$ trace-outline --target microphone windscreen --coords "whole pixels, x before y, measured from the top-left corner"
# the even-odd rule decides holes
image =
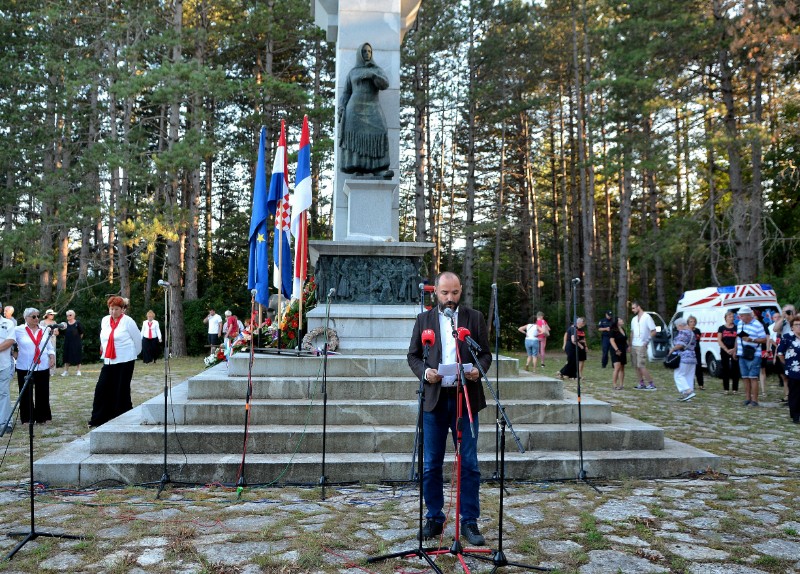
[[[424,329],[421,335],[421,338],[423,345],[433,345],[435,342],[435,332],[431,329]]]
[[[458,339],[463,342],[465,339],[471,335],[471,333],[468,328],[463,327],[459,327],[457,330]]]
[[[454,313],[453,310],[448,307],[444,309],[443,314],[447,317],[452,319],[454,317]]]

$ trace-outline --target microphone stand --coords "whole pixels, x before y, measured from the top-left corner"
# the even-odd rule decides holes
[[[254,338],[252,333],[256,312],[256,304],[255,297],[258,290],[254,289],[251,292],[251,331],[249,355],[248,368],[248,376],[246,388],[245,407],[244,431],[242,453],[242,459],[240,464],[236,486],[237,488],[237,499],[241,499],[242,492],[247,485],[245,474],[247,449],[247,444],[249,436],[249,427],[251,412],[251,400],[253,391],[252,378],[252,371],[254,363]]]
[[[498,305],[497,287],[495,283],[492,286],[493,306],[495,337],[495,369],[496,381],[495,385],[498,398],[500,390],[499,365],[499,337],[500,323]],[[497,425],[495,431],[495,470],[492,477],[494,479],[498,478],[498,471],[500,462],[498,456],[500,449],[500,434]],[[500,420],[500,409],[499,402],[496,403],[496,420]]]
[[[326,500],[326,487],[327,479],[325,475],[326,457],[327,414],[327,373],[328,351],[329,344],[328,337],[329,320],[330,316],[331,292],[329,291],[326,298],[325,335],[325,340],[323,350],[322,396],[323,398],[323,413],[322,446],[321,471],[319,482],[321,486],[321,500]]]
[[[470,548],[465,550],[460,541],[460,534],[461,504],[460,497],[462,485],[461,476],[462,461],[461,448],[463,436],[463,403],[466,403],[472,437],[476,440],[476,450],[477,448],[477,439],[474,428],[474,422],[469,399],[464,369],[458,342],[458,337],[454,317],[450,316],[456,348],[456,360],[460,375],[457,381],[456,407],[456,440],[455,457],[456,479],[456,496],[454,530],[455,530],[453,543],[449,549],[442,548],[433,550],[429,553],[436,555],[449,554],[456,556],[464,572],[469,574],[470,570],[463,556],[475,556],[481,553],[492,553],[489,548]]]
[[[434,562],[428,552],[441,550],[440,548],[430,549],[423,548],[423,539],[422,535],[423,525],[423,508],[424,492],[423,482],[424,464],[423,459],[424,447],[419,454],[417,468],[419,478],[418,529],[418,544],[416,548],[368,558],[367,563],[374,563],[393,558],[416,556],[426,561],[432,570],[438,574],[443,574],[441,570]],[[420,378],[417,392],[418,398],[418,410],[416,428],[416,433],[419,438],[414,447],[414,454],[419,449],[419,445],[424,444],[423,405],[425,374],[430,344],[425,344],[423,351],[423,372]],[[412,456],[412,476],[414,458]]]
[[[156,483],[155,482],[143,483],[143,486],[158,484],[156,499],[159,499],[167,484],[176,484],[187,485],[192,484],[181,482],[177,483],[172,481],[168,473],[167,465],[168,447],[168,408],[169,386],[169,373],[171,333],[171,323],[169,320],[169,295],[170,285],[166,283],[161,285],[164,289],[164,347],[163,351],[164,375],[164,384],[163,388],[164,402],[163,408],[164,418],[163,441],[163,452],[162,475],[160,480]]]
[[[34,412],[33,389],[31,389],[28,397],[29,411],[28,429],[29,433],[29,467],[30,489],[30,530],[26,532],[13,531],[8,533],[9,536],[25,536],[5,558],[10,561],[18,551],[27,543],[40,537],[57,538],[76,540],[82,539],[82,536],[35,531],[35,493],[34,470],[33,464],[34,460],[34,451],[33,447],[34,437]],[[18,398],[7,421],[4,421],[3,431],[0,436],[4,434],[8,424],[13,420],[14,412],[20,405],[25,393],[31,385],[32,377],[36,369],[40,365],[42,353],[37,344],[37,350],[34,354],[34,359],[25,377],[23,386],[20,390]],[[48,332],[43,347],[46,348],[52,335],[52,329],[45,327]]]
[[[499,490],[500,494],[498,528],[498,548],[491,558],[471,552],[466,555],[486,562],[491,562],[495,565],[490,573],[494,573],[501,567],[510,566],[539,571],[549,571],[553,569],[508,561],[503,551],[503,527],[504,503],[505,455],[506,426],[509,429],[520,453],[525,452],[520,440],[507,416],[505,409],[500,402],[499,396],[492,387],[486,374],[482,367],[472,346],[468,344],[470,353],[495,402],[497,411],[503,416],[498,416],[497,423],[500,430],[500,455],[501,459],[499,479]]]
[[[578,480],[583,482],[592,487],[596,492],[600,493],[599,489],[587,481],[587,474],[584,468],[582,421],[582,415],[581,374],[579,356],[579,344],[577,322],[577,286],[581,280],[575,278],[572,283],[573,328],[575,329],[575,359],[577,382],[578,429],[579,466]]]

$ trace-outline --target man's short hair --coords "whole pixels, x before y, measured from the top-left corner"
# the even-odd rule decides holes
[[[446,276],[453,278],[461,282],[459,277],[456,273],[449,271],[443,271],[438,274],[435,279],[434,284],[437,288],[441,279]]]

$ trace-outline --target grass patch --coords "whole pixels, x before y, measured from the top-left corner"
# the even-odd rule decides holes
[[[607,549],[609,546],[602,532],[598,531],[595,516],[585,512],[581,514],[581,528],[583,532],[583,543],[591,550]]]

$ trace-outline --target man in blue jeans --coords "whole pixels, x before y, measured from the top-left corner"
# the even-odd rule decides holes
[[[744,383],[745,393],[745,406],[754,407],[759,406],[758,400],[759,386],[759,375],[761,363],[761,345],[767,341],[766,331],[760,321],[756,320],[751,307],[745,306],[738,309],[738,314],[741,321],[738,331],[737,354],[741,376]]]
[[[457,388],[454,381],[443,378],[438,372],[439,365],[456,363],[458,358],[465,364],[473,362],[467,342],[453,338],[451,320],[444,312],[448,309],[453,312],[456,328],[467,328],[480,349],[476,354],[484,371],[488,371],[492,360],[484,318],[480,312],[459,305],[462,290],[459,276],[450,272],[443,272],[435,280],[437,306],[417,316],[407,356],[408,364],[418,378],[424,377],[423,416],[423,443],[424,467],[422,481],[423,494],[427,510],[426,523],[420,534],[423,539],[439,536],[443,531],[445,521],[443,483],[443,467],[448,435],[451,430],[455,443],[457,430]],[[478,529],[477,522],[480,514],[479,495],[480,474],[477,454],[478,412],[486,406],[479,370],[474,367],[464,375],[473,420],[474,438],[470,428],[465,399],[462,394],[460,511],[461,532],[472,546],[485,545],[485,539]],[[421,338],[423,332],[429,329],[435,333],[435,343],[430,346],[427,361],[423,361],[424,349]]]

